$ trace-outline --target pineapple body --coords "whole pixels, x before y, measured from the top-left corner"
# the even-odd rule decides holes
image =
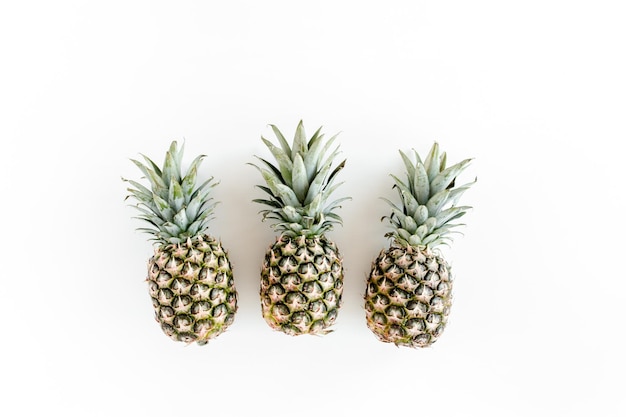
[[[148,277],[149,291],[155,311],[155,317],[165,334],[174,340],[188,343],[197,342],[200,346],[222,333],[233,323],[237,307],[237,297],[231,265],[227,255],[220,242],[207,234],[193,241],[157,247],[148,265]]]
[[[380,252],[373,265],[369,275],[365,295],[365,307],[368,327],[381,341],[408,347],[425,347],[435,342],[443,332],[447,322],[452,302],[452,275],[446,261],[429,249],[410,246],[405,247],[393,245]]]
[[[282,236],[270,247],[265,256],[262,268],[260,292],[263,317],[270,327],[290,335],[327,333],[337,317],[343,290],[343,270],[342,261],[335,244],[323,236],[314,238]]]

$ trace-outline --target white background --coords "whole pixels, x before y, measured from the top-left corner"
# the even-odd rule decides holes
[[[2,338],[0,408],[3,415],[115,416],[234,415],[365,415],[512,416],[626,415],[624,343],[624,178],[622,148],[626,107],[625,14],[618,1],[317,1],[207,2],[171,1],[44,2],[18,1],[0,5],[0,119],[2,194],[1,304]],[[324,337],[289,337],[271,330],[260,316],[258,286],[261,258],[275,236],[251,200],[260,196],[253,155],[270,157],[259,136],[273,137],[267,124],[277,124],[289,138],[301,118],[310,135],[320,125],[328,135],[341,131],[342,156],[348,160],[337,196],[352,195],[340,211],[346,223],[329,234],[343,253],[346,271],[344,301],[334,332]],[[388,244],[386,225],[378,220],[389,211],[381,196],[395,198],[389,173],[402,174],[398,149],[425,152],[436,139],[452,161],[475,157],[463,179],[479,181],[462,199],[475,208],[464,218],[467,226],[446,253],[456,272],[455,302],[447,331],[431,349],[412,350],[378,342],[366,326],[362,298],[366,276],[374,256]],[[220,201],[211,230],[229,248],[241,305],[230,329],[205,347],[171,342],[154,321],[144,277],[151,246],[127,202],[123,177],[139,179],[140,173],[128,160],[144,153],[159,162],[172,139],[186,140],[186,163],[199,153],[208,154],[200,173],[221,180],[213,196]]]

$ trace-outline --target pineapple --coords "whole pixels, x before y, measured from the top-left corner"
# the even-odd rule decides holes
[[[137,200],[136,208],[141,212],[138,218],[147,222],[150,227],[137,229],[151,234],[155,243],[154,254],[148,262],[148,287],[155,311],[155,317],[165,334],[176,341],[203,345],[226,330],[233,321],[237,308],[237,297],[231,265],[227,254],[219,241],[206,232],[215,204],[209,196],[212,189],[216,184],[212,177],[200,185],[196,185],[197,171],[204,155],[197,156],[183,177],[181,173],[181,163],[184,146],[178,147],[177,142],[173,141],[165,157],[162,169],[144,155],[146,164],[132,160],[150,182],[150,189],[135,181],[125,179],[133,188],[128,188],[129,196]]]
[[[437,247],[451,242],[451,234],[459,224],[452,222],[463,216],[472,207],[455,205],[459,198],[475,181],[455,187],[455,179],[470,164],[470,158],[446,168],[446,153],[440,154],[438,145],[435,141],[423,163],[418,153],[414,151],[416,162],[412,161],[404,152],[400,153],[406,167],[406,182],[392,175],[395,183],[394,187],[399,193],[401,205],[397,205],[389,200],[384,199],[391,207],[392,214],[382,218],[388,220],[393,230],[385,236],[392,238],[389,248],[382,250],[374,262],[368,278],[364,297],[367,325],[380,341],[413,348],[429,346],[440,337],[446,325],[450,311],[453,279],[449,265],[443,258]]]
[[[329,201],[329,197],[341,183],[334,183],[337,175],[345,165],[345,160],[332,168],[333,162],[338,153],[338,146],[326,157],[337,135],[325,141],[320,127],[308,141],[301,120],[297,127],[291,146],[276,126],[270,125],[281,146],[276,146],[265,138],[261,138],[276,160],[276,165],[258,156],[261,165],[251,164],[259,170],[266,184],[257,186],[267,194],[267,199],[256,199],[252,201],[265,205],[263,220],[271,219],[273,228],[280,233],[275,242],[266,252],[261,272],[260,296],[263,317],[272,329],[291,335],[312,334],[322,335],[330,332],[329,328],[336,320],[342,297],[344,271],[341,257],[336,245],[324,235],[337,223],[341,223],[341,218],[334,212],[347,197]]]

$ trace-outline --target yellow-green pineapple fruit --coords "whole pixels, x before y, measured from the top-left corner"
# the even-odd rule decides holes
[[[237,294],[234,284],[232,268],[227,254],[219,241],[207,233],[215,204],[209,193],[216,184],[211,177],[200,185],[196,184],[198,167],[205,156],[201,155],[195,158],[184,175],[180,172],[184,145],[179,147],[174,140],[167,151],[162,169],[144,155],[145,163],[132,160],[149,181],[149,188],[133,180],[126,180],[133,188],[128,188],[129,196],[137,200],[136,208],[142,213],[137,217],[146,222],[149,227],[137,229],[151,234],[155,243],[154,254],[148,262],[148,277],[149,291],[155,311],[155,317],[165,334],[174,340],[188,343],[197,342],[200,346],[225,331],[233,321],[237,308]]]
[[[344,272],[341,257],[336,246],[325,234],[337,223],[341,223],[341,218],[334,212],[347,197],[330,201],[329,197],[341,183],[335,183],[336,176],[345,164],[345,160],[333,168],[333,161],[339,152],[337,147],[328,154],[337,135],[325,141],[320,127],[308,141],[301,120],[290,145],[276,126],[271,125],[279,143],[279,147],[262,137],[276,161],[276,165],[258,156],[260,166],[252,164],[259,169],[266,183],[258,187],[267,194],[266,198],[253,200],[266,206],[261,212],[264,220],[270,219],[275,230],[281,232],[275,243],[266,252],[261,273],[260,297],[263,316],[270,327],[290,335],[311,334],[325,334],[336,320],[342,297]]]
[[[365,306],[367,325],[380,341],[413,348],[430,346],[440,337],[447,323],[452,301],[452,275],[448,263],[444,260],[438,247],[451,241],[451,234],[459,224],[453,222],[466,214],[471,207],[456,205],[459,198],[475,181],[459,186],[454,185],[456,178],[471,162],[469,158],[446,168],[446,153],[440,154],[438,144],[434,143],[423,163],[418,153],[414,152],[415,162],[400,150],[406,169],[406,182],[392,175],[399,195],[400,204],[396,205],[392,201],[385,199],[391,207],[392,214],[382,218],[388,220],[393,230],[386,235],[393,239],[388,249],[382,250],[374,262],[368,278],[365,294]]]

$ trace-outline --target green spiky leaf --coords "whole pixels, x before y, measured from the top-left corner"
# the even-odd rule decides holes
[[[297,154],[294,159],[293,163],[292,182],[292,188],[299,202],[304,202],[308,192],[309,184],[305,165],[301,155]]]
[[[440,152],[439,146],[435,141],[423,163],[419,154],[414,150],[414,160],[400,150],[400,155],[405,166],[407,182],[403,181],[395,175],[391,175],[394,181],[394,187],[399,194],[401,205],[395,203],[390,200],[383,198],[391,208],[391,215],[382,218],[388,220],[393,230],[388,236],[392,236],[400,245],[427,246],[433,247],[442,244],[448,244],[451,240],[449,234],[456,233],[454,229],[462,225],[449,223],[463,216],[471,206],[455,206],[463,193],[473,185],[477,180],[460,186],[455,185],[456,179],[469,164],[472,159],[467,159],[446,168],[446,152]]]
[[[215,204],[209,196],[211,190],[214,186],[212,177],[198,186],[196,183],[198,175],[198,168],[205,155],[199,155],[192,162],[183,176],[181,166],[184,148],[184,144],[179,147],[174,140],[166,152],[162,168],[158,167],[151,159],[144,155],[145,164],[133,159],[130,159],[144,175],[150,184],[149,188],[133,180],[126,180],[133,188],[128,188],[129,194],[127,198],[132,197],[138,201],[136,208],[141,214],[138,218],[147,222],[155,228],[151,229],[144,228],[140,230],[152,234],[153,239],[161,244],[178,243],[189,238],[193,239],[205,232]]]
[[[430,193],[430,187],[429,178],[425,168],[423,164],[417,163],[415,167],[413,185],[413,194],[418,202],[421,204],[425,204],[428,200]]]
[[[257,156],[267,167],[261,167],[251,164],[257,168],[265,180],[266,186],[260,188],[270,197],[252,200],[270,208],[262,211],[263,218],[276,221],[273,225],[278,231],[295,235],[313,236],[318,233],[324,233],[337,221],[333,212],[340,206],[327,203],[328,197],[340,184],[334,184],[335,177],[344,166],[344,161],[333,168],[334,160],[338,153],[338,145],[329,156],[328,152],[337,135],[325,140],[320,128],[307,140],[303,124],[299,121],[292,144],[287,142],[276,126],[270,124],[280,143],[280,147],[274,146],[268,141],[262,138],[279,165],[273,169],[273,164]],[[293,207],[301,217],[297,223],[292,220],[296,217],[278,208]],[[293,224],[300,224],[294,228]]]
[[[440,172],[433,180],[431,184],[431,188],[430,195],[432,196],[441,191],[449,187],[449,186],[460,173],[468,166],[472,159],[467,159],[447,168]]]
[[[278,170],[274,165],[263,159],[259,158],[269,167],[274,171],[279,172],[283,179],[286,184],[290,185],[292,182],[292,177],[293,163],[289,156],[285,153],[282,149],[275,146],[269,141],[263,138],[261,138],[271,152],[278,163]]]

